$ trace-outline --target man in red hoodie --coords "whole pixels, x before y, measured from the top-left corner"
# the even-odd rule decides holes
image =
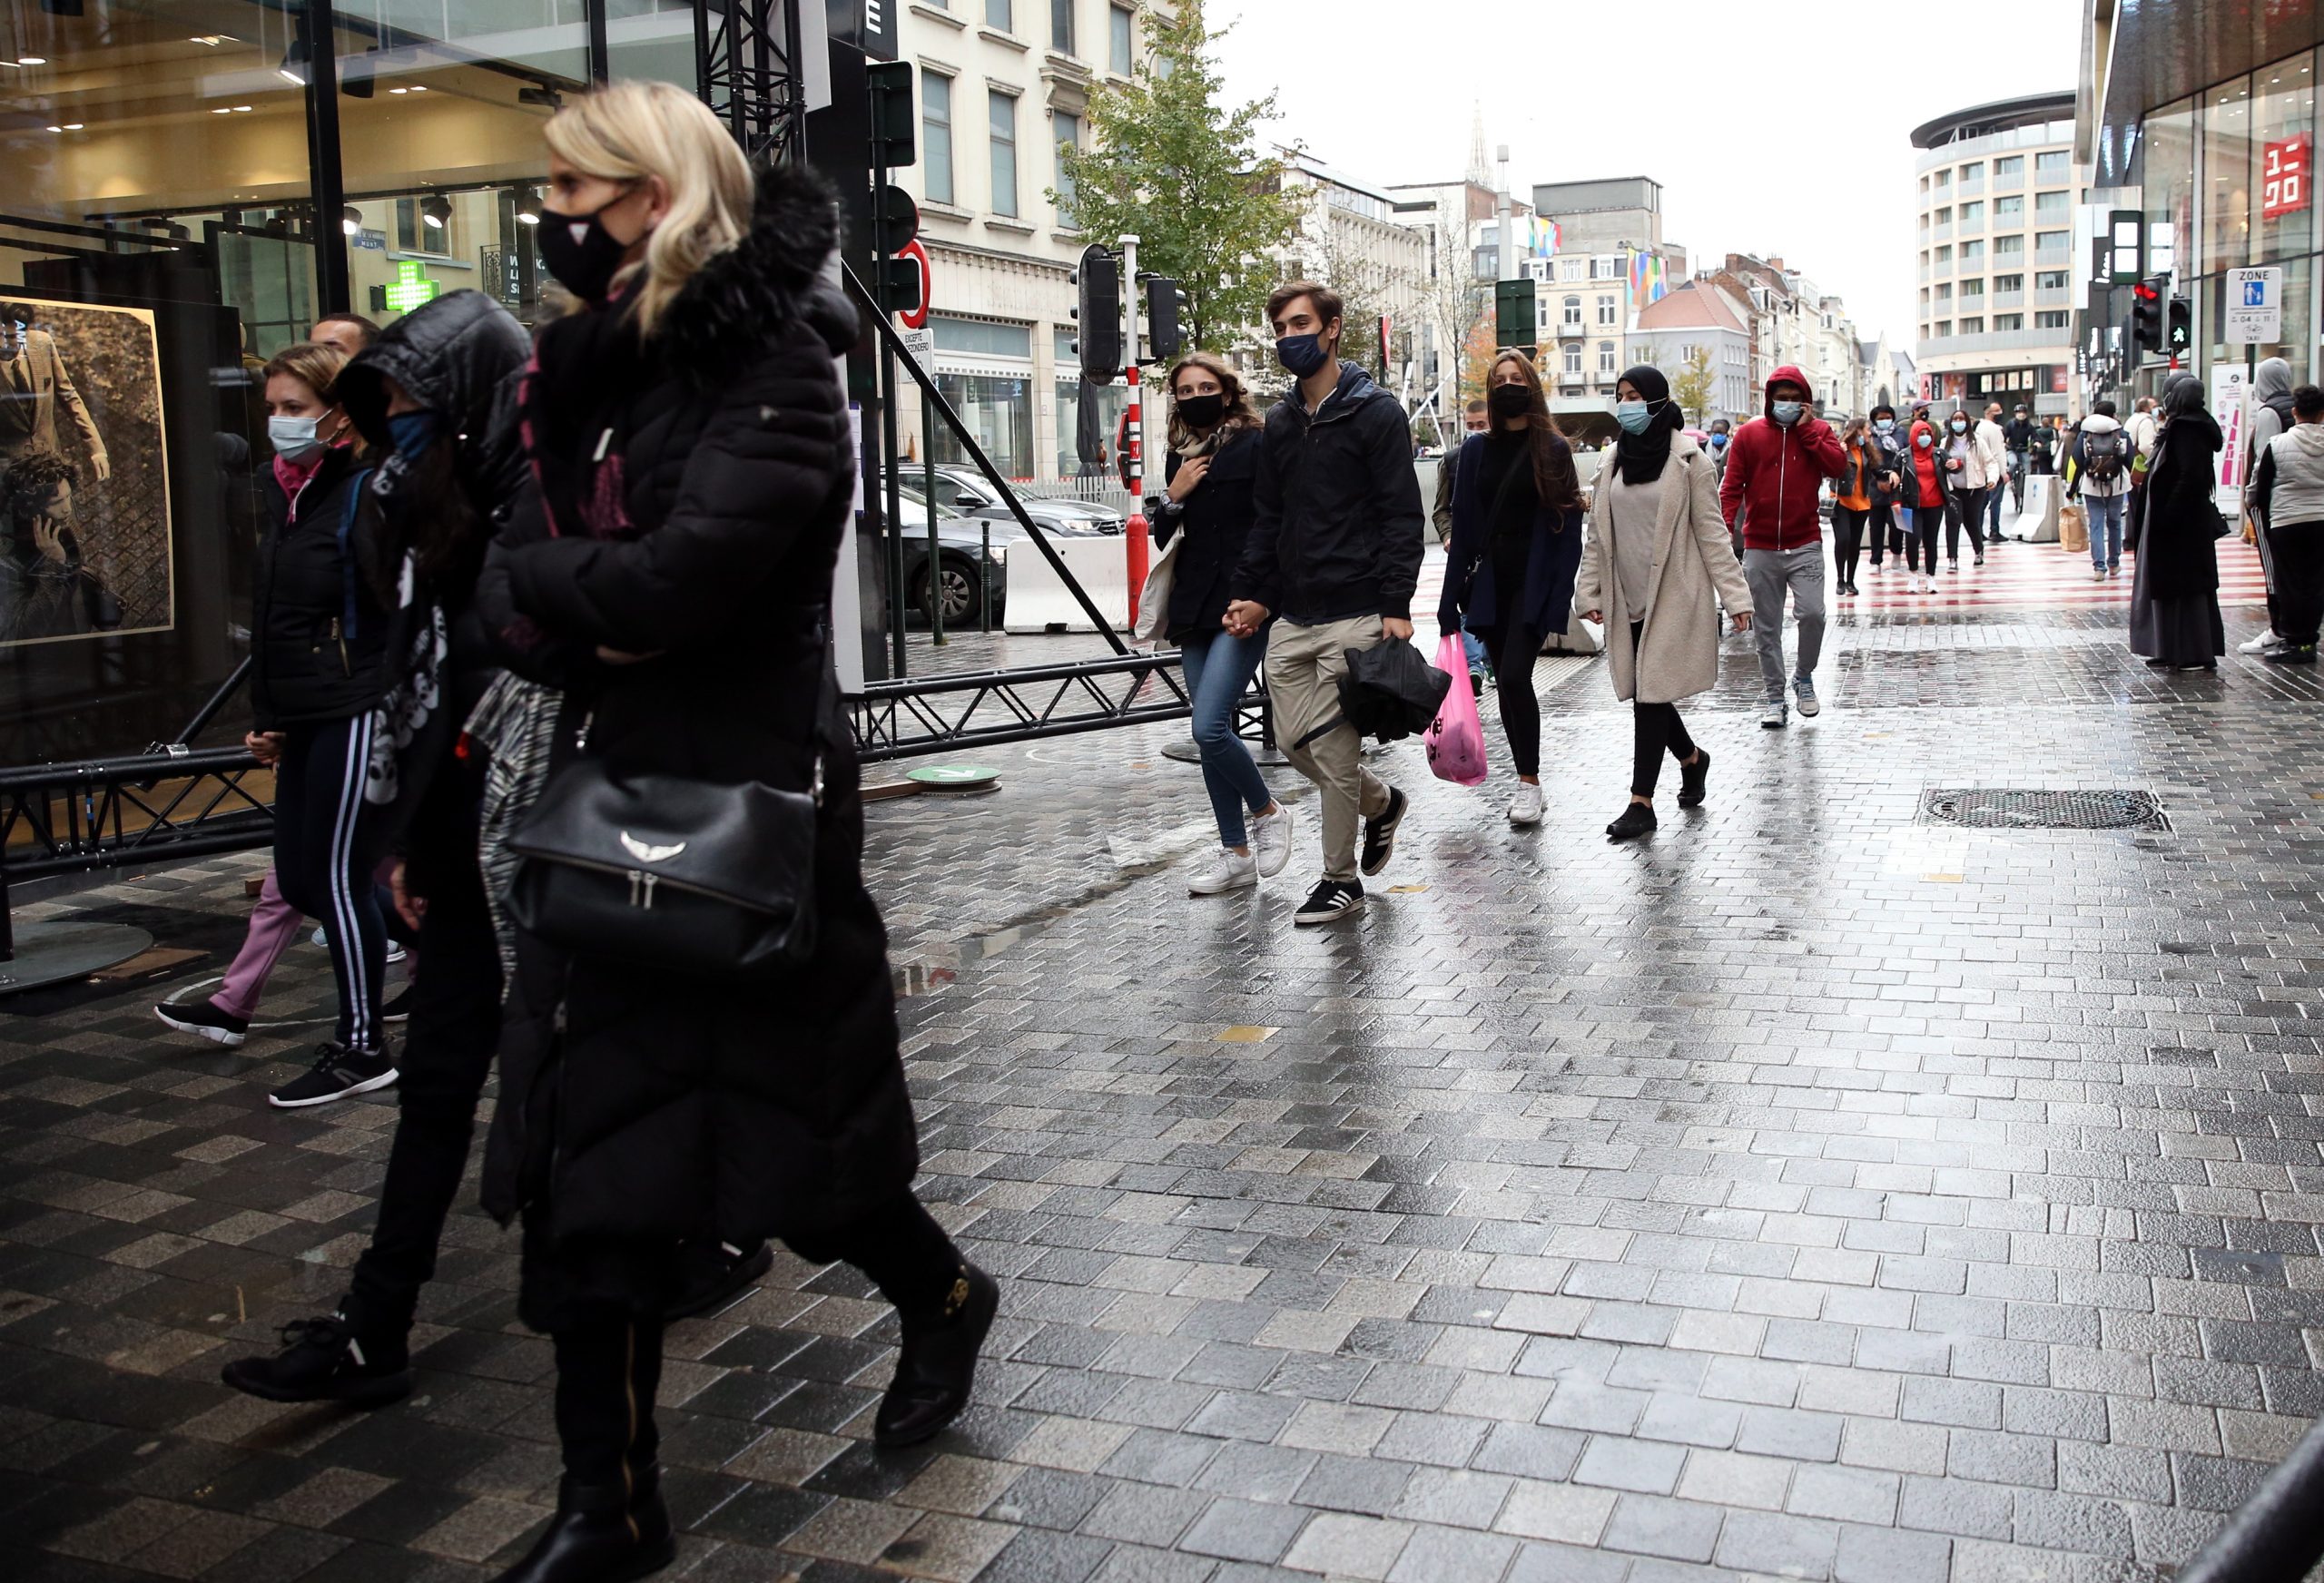
[[[1791,595],[1799,632],[1799,653],[1791,691],[1804,717],[1815,715],[1820,708],[1810,676],[1819,655],[1826,619],[1824,560],[1818,500],[1822,481],[1844,472],[1847,457],[1833,428],[1814,414],[1807,379],[1797,367],[1777,367],[1767,386],[1765,415],[1744,424],[1728,448],[1730,457],[1720,486],[1721,510],[1731,531],[1742,518],[1743,567],[1754,601],[1753,624],[1767,695],[1761,725],[1782,729],[1787,723],[1781,630],[1787,591]]]

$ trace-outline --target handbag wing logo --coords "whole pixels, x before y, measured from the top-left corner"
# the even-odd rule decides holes
[[[655,863],[673,858],[684,850],[688,843],[684,841],[668,844],[655,844],[639,841],[625,830],[619,833],[620,845],[634,858],[642,862]]]

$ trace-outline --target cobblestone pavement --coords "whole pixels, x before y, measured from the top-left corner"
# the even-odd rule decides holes
[[[2165,1576],[2324,1407],[2324,1050],[2315,1020],[2324,991],[2324,724],[2315,680],[2230,659],[2218,676],[2153,675],[2121,650],[2118,611],[1849,616],[1836,626],[1821,718],[1760,731],[1748,649],[1689,717],[1714,757],[1709,803],[1632,848],[1602,841],[1626,784],[1630,730],[1596,662],[1543,665],[1549,819],[1528,831],[1503,821],[1506,775],[1475,792],[1430,781],[1410,744],[1377,761],[1414,799],[1397,855],[1361,919],[1316,933],[1289,924],[1315,860],[1310,820],[1290,874],[1256,895],[1190,900],[1172,869],[1208,839],[1199,786],[1157,728],[992,752],[1000,795],[875,804],[871,865],[894,927],[930,1197],[1006,1293],[973,1411],[934,1446],[881,1458],[864,1438],[896,1332],[853,1273],[782,1261],[755,1294],[669,1332],[665,1437],[687,1575],[703,1579],[916,1578],[1049,1583],[1827,1578],[1847,1583],[2121,1583]],[[15,1578],[220,1578],[233,1583],[483,1578],[522,1550],[555,1494],[547,1345],[514,1320],[515,1244],[472,1209],[456,1216],[418,1339],[419,1393],[374,1415],[263,1405],[219,1386],[217,1366],[334,1295],[367,1228],[393,1096],[287,1116],[264,1107],[326,1009],[321,952],[296,948],[266,1008],[278,1024],[235,1053],[166,1037],[147,1008],[217,973],[240,935],[251,857],[222,859],[33,908],[138,921],[192,958],[141,977],[0,1003],[0,1488]],[[2168,828],[2122,831],[1964,830],[1930,820],[1923,793],[1956,787],[2140,788],[2159,799]]]

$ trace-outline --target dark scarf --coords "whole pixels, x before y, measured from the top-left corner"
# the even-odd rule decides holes
[[[659,382],[654,364],[619,301],[558,320],[541,333],[520,397],[525,447],[540,487],[545,514],[552,536],[627,538],[635,533],[623,506],[622,451],[628,436],[632,403]]]
[[[1636,365],[1621,376],[1649,406],[1649,423],[1644,431],[1635,435],[1622,429],[1615,450],[1621,480],[1628,487],[1649,484],[1659,478],[1670,455],[1672,438],[1684,425],[1678,405],[1671,400],[1668,382],[1659,370],[1649,365]]]

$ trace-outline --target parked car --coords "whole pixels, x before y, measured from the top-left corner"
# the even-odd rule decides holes
[[[930,575],[928,532],[931,507],[917,488],[901,484],[903,580],[907,606],[924,623],[931,622],[934,602],[940,595],[944,624],[949,629],[976,621],[979,614],[979,563],[989,539],[990,558],[984,563],[990,587],[991,613],[997,624],[1005,605],[1007,561],[1009,551],[1030,536],[1003,508],[1000,519],[980,515],[973,516],[940,503],[932,508],[937,530],[939,562],[934,578]]]
[[[1076,499],[1039,497],[1019,495],[1019,500],[1037,525],[1046,531],[1118,534],[1126,530],[1125,515],[1108,505]],[[997,490],[978,468],[959,464],[939,464],[936,468],[940,501],[977,516],[995,512],[1013,522],[1014,518]]]

